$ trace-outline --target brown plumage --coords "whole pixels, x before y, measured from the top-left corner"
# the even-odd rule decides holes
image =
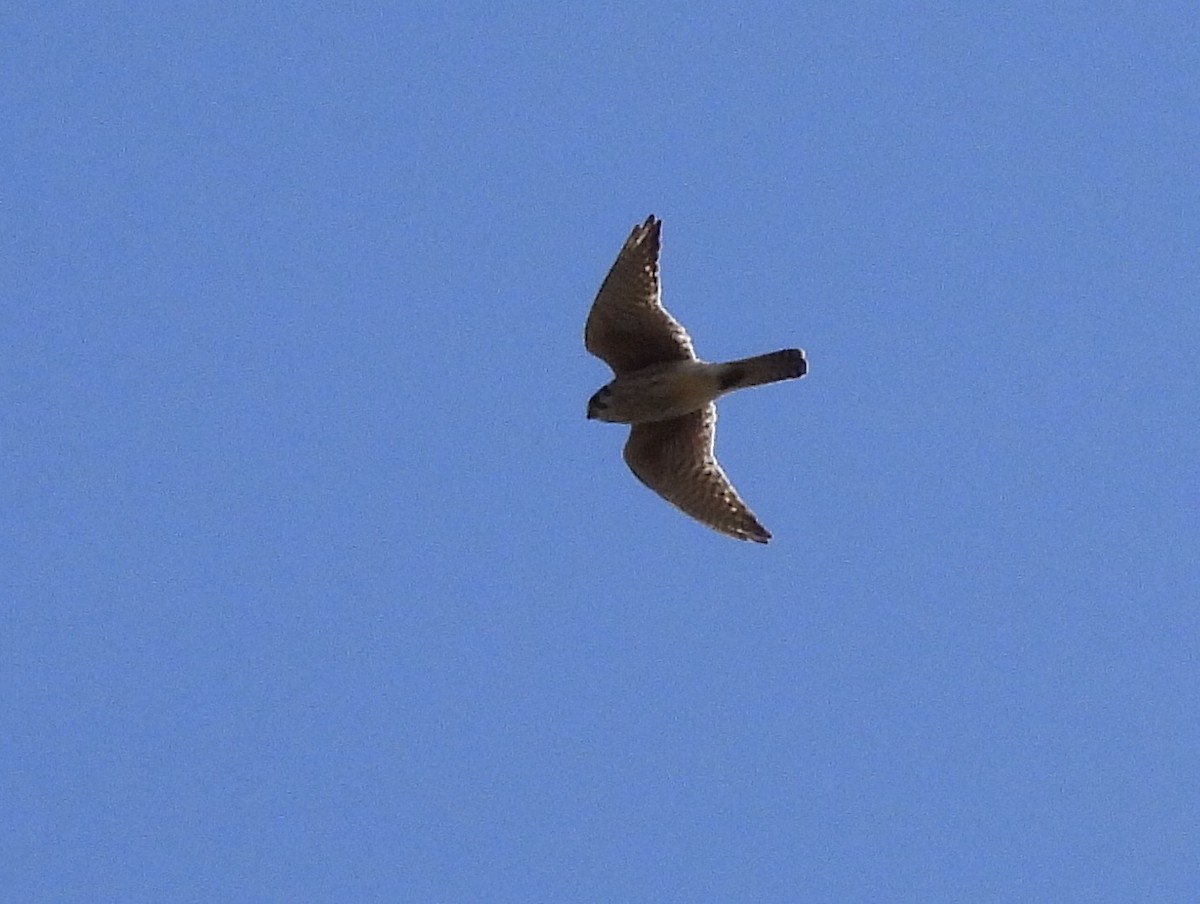
[[[714,449],[717,397],[737,389],[805,376],[807,364],[803,350],[789,349],[723,363],[704,362],[696,356],[688,332],[662,307],[658,264],[661,222],[652,216],[632,231],[600,289],[585,325],[585,348],[611,365],[615,378],[589,399],[588,418],[633,425],[623,453],[626,463],[643,483],[693,518],[728,536],[765,543],[772,537],[737,494],[716,459]]]

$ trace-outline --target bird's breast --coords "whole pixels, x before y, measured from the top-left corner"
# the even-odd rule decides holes
[[[624,423],[636,423],[671,419],[700,409],[720,395],[720,385],[710,365],[688,361],[665,367],[659,365],[619,377],[609,384],[605,410],[599,418]]]

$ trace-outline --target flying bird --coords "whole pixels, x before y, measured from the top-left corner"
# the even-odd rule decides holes
[[[735,538],[765,543],[772,537],[737,493],[715,457],[716,398],[735,390],[804,376],[808,372],[804,350],[792,348],[719,364],[698,359],[686,329],[662,306],[659,273],[661,221],[651,215],[631,232],[593,302],[585,327],[585,347],[611,367],[615,377],[588,400],[587,418],[632,425],[623,457],[635,476],[657,494],[706,526]]]

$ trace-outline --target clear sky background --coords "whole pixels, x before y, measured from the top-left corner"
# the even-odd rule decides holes
[[[10,902],[316,901],[511,902],[1187,901],[1200,895],[1200,314],[1200,14],[1191,3],[409,3],[18,3],[0,22],[0,293],[0,889]],[[804,346],[810,376],[722,401],[717,451],[734,482],[775,538],[767,548],[725,538],[689,520],[639,485],[620,460],[626,429],[584,420],[586,399],[610,374],[581,344],[587,308],[630,227],[651,212],[663,218],[665,300],[709,359]]]

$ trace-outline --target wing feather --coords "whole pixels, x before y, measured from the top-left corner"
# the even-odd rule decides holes
[[[661,221],[650,215],[643,224],[634,227],[602,285],[592,306],[585,328],[585,345],[588,351],[607,362],[617,376],[635,371],[652,364],[682,360],[695,360],[696,356],[687,332],[662,305],[659,271]]]
[[[625,461],[638,479],[686,514],[717,531],[739,539],[767,543],[771,536],[740,497],[721,468],[714,454],[716,407],[710,403],[704,409],[670,420],[634,424],[624,450]]]

